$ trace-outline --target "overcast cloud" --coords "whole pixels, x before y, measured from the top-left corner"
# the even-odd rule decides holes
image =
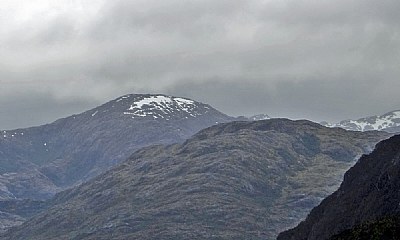
[[[230,115],[251,115],[257,113],[266,113],[274,117],[305,118],[317,121],[327,120],[332,121],[383,113],[400,108],[400,1],[396,0],[213,0],[113,0],[2,0],[0,8],[0,129],[6,129],[47,123],[59,118],[83,111],[127,93],[163,93],[187,97],[207,103]]]

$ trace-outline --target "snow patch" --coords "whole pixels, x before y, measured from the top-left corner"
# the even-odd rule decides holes
[[[122,114],[127,115],[131,115],[133,119],[134,116],[141,117],[151,116],[153,119],[164,118],[164,115],[166,120],[169,120],[169,117],[173,115],[178,113],[188,115],[194,117],[201,115],[198,111],[198,104],[191,100],[182,98],[167,96],[160,95],[154,96],[145,97],[132,103],[128,109]]]
[[[118,102],[119,102],[130,97],[130,95],[127,95],[123,96],[120,98],[115,101]]]
[[[133,105],[132,104],[128,110],[132,110],[136,108],[141,108],[145,105],[161,105],[172,102],[172,100],[170,97],[160,96],[150,96],[152,97],[145,98],[137,102],[136,101]]]
[[[330,124],[325,122],[320,123],[328,127],[338,127],[343,128],[349,130],[361,131],[382,130],[392,127],[396,127],[400,126],[400,111],[395,111],[380,115],[363,118],[356,120],[345,120],[335,124]]]
[[[188,99],[180,98],[174,98],[175,101],[179,103],[190,104],[194,104],[194,101]]]
[[[257,114],[259,115],[255,115],[251,117],[248,118],[252,121],[267,120],[272,118],[268,115],[266,114]]]

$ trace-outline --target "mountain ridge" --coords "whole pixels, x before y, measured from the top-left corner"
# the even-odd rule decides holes
[[[333,124],[326,122],[321,122],[322,125],[329,127],[336,127],[343,128],[347,130],[358,131],[366,131],[377,130],[391,132],[391,133],[400,132],[400,110],[396,110],[389,112],[382,115],[378,115],[361,118],[354,120],[349,119],[341,121],[338,123]]]
[[[128,94],[115,99],[82,113],[59,119],[49,124],[24,129],[8,130],[2,130],[0,137],[0,200],[21,199],[43,200],[51,198],[55,193],[72,186],[83,182],[101,173],[125,159],[137,149],[154,144],[170,144],[183,141],[202,129],[220,122],[228,122],[236,119],[226,115],[206,104],[183,98],[157,94]]]
[[[357,155],[367,152],[377,141],[390,135],[382,132],[351,132],[341,129],[332,129],[307,121],[293,121],[285,119],[272,119],[263,121],[222,123],[202,130],[189,139],[181,143],[165,146],[151,146],[138,150],[126,161],[86,183],[74,188],[59,193],[53,198],[49,209],[35,216],[20,227],[13,228],[3,235],[3,239],[68,239],[72,238],[87,239],[147,239],[151,238],[166,239],[222,238],[261,239],[273,237],[279,230],[292,225],[305,216],[306,211],[317,204],[325,196],[334,191],[339,184],[343,172],[349,168]]]

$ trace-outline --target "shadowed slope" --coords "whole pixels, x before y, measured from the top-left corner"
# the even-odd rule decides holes
[[[376,221],[379,226],[379,220],[386,217],[400,216],[400,208],[399,204],[400,200],[400,136],[395,136],[387,140],[380,142],[372,153],[361,157],[357,164],[346,173],[343,182],[338,190],[327,198],[317,207],[313,209],[306,220],[293,229],[279,235],[279,240],[296,239],[320,240],[327,239],[347,229],[350,229],[358,225]]]

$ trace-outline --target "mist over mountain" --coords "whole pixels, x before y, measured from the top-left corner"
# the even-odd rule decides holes
[[[375,144],[400,133],[400,0],[327,0],[323,1],[301,0],[115,0],[1,0],[0,9],[0,240],[115,239],[275,239],[279,233],[292,239],[303,238],[363,239],[373,236],[385,240],[400,235],[400,216],[398,212],[397,155],[397,140]],[[335,193],[341,185],[343,192]]]

